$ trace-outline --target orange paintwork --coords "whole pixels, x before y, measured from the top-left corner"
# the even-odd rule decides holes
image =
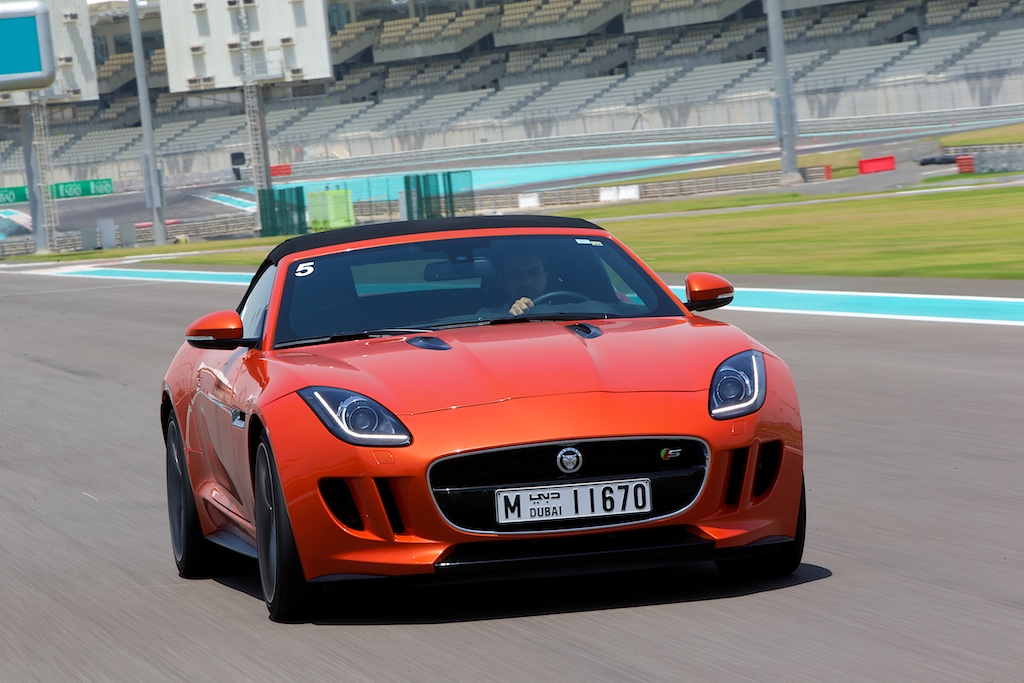
[[[204,534],[226,529],[255,545],[252,462],[257,424],[266,430],[272,445],[302,568],[308,580],[334,575],[402,575],[428,573],[453,545],[502,535],[458,530],[442,518],[426,482],[427,466],[442,456],[509,445],[648,435],[695,437],[707,443],[710,453],[707,477],[702,493],[689,508],[671,517],[626,525],[621,528],[681,526],[723,548],[746,545],[769,537],[794,536],[803,477],[803,448],[799,408],[790,373],[782,361],[738,329],[688,313],[678,317],[592,320],[603,334],[588,340],[568,330],[568,322],[453,328],[434,333],[452,348],[444,352],[418,350],[402,336],[275,350],[270,343],[286,273],[298,263],[341,250],[336,246],[286,255],[279,264],[262,347],[219,350],[182,345],[165,376],[164,397],[178,416]],[[296,391],[307,386],[337,386],[369,396],[393,412],[413,435],[408,446],[356,446],[343,442],[329,432]],[[762,409],[737,419],[714,420],[708,413],[709,384],[717,366],[725,359],[748,348],[763,351],[768,392]],[[749,458],[742,491],[727,504],[729,453],[769,442],[782,442],[780,473],[770,490],[755,498],[751,490],[756,458]],[[349,479],[364,523],[362,531],[346,528],[328,511],[317,485],[326,476]],[[406,529],[394,534],[374,479],[389,480]],[[238,314],[204,316],[188,332],[220,339],[219,325],[235,329]],[[716,298],[732,288],[723,278],[702,274],[692,282],[704,297]],[[530,234],[575,234],[594,237],[598,231],[579,229],[533,229]],[[376,239],[374,245],[437,238],[437,233]],[[593,534],[601,530],[517,534],[515,538]],[[459,237],[494,234],[483,229],[461,232]],[[230,423],[239,414],[246,416],[244,429]],[[616,241],[602,231],[601,240]]]

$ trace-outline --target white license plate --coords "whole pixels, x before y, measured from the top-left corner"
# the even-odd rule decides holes
[[[497,490],[495,498],[497,521],[502,524],[610,516],[652,511],[650,479],[631,479],[591,483],[582,483]]]

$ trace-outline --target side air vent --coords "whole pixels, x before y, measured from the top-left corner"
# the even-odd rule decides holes
[[[364,530],[363,520],[349,485],[345,479],[339,478],[326,478],[320,480],[319,485],[320,493],[325,504],[337,520],[346,527],[356,530]]]

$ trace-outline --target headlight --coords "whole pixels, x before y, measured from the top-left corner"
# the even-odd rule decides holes
[[[712,417],[716,419],[725,419],[738,417],[750,414],[760,409],[764,402],[766,393],[764,360],[761,352],[751,350],[733,356],[725,361],[716,369],[711,384],[709,400],[709,409]]]
[[[330,387],[308,387],[297,391],[327,428],[339,439],[355,445],[402,446],[411,443],[411,436],[407,429],[392,413],[375,401],[358,393]]]

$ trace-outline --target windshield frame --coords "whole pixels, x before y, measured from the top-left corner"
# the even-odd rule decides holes
[[[549,261],[545,265],[553,282],[547,291],[583,289],[583,300],[561,300],[541,304],[521,317],[525,320],[583,321],[616,318],[686,316],[686,311],[657,278],[628,249],[602,231],[550,230],[542,231],[440,233],[296,254],[280,261],[281,284],[271,348],[278,349],[383,336],[435,332],[439,330],[504,322],[513,317],[506,302],[494,298],[501,253],[539,248]],[[450,316],[425,311],[432,306],[438,311],[451,306]],[[385,275],[390,266],[396,274],[390,282]]]

